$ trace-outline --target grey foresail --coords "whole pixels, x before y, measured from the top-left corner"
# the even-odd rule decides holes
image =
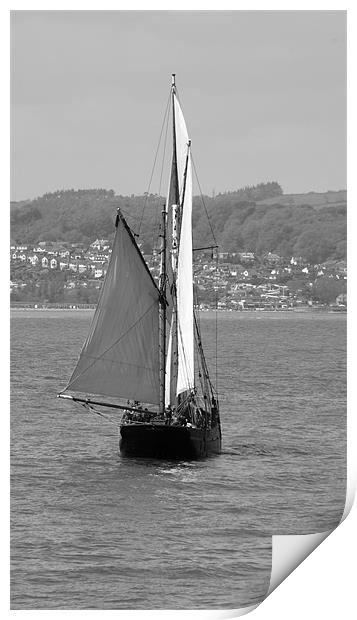
[[[138,400],[148,403],[159,404],[159,366],[158,345],[159,339],[158,310],[160,293],[150,273],[123,217],[119,214],[108,270],[88,335],[71,378],[65,391],[103,395],[107,397],[119,397]]]

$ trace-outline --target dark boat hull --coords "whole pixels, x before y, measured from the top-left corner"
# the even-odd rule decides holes
[[[120,428],[120,440],[119,447],[122,454],[126,456],[139,456],[155,458],[174,459],[193,459],[204,458],[210,454],[219,453],[221,448],[221,434],[218,426],[212,429],[202,429],[194,427],[168,425],[162,424],[155,424],[135,423],[133,424],[123,424]]]

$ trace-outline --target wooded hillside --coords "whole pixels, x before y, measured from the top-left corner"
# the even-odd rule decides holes
[[[218,242],[221,251],[253,251],[259,254],[269,251],[285,256],[298,255],[315,264],[330,259],[346,259],[346,215],[347,199],[345,191],[335,192],[284,195],[278,183],[272,182],[221,194],[214,197],[194,197],[193,210],[194,246],[204,246]],[[122,210],[132,230],[139,235],[139,240],[143,245],[144,252],[150,252],[157,236],[161,213],[165,199],[156,195],[130,196],[115,195],[114,190],[95,189],[91,190],[58,190],[26,203],[11,203],[11,238],[16,243],[36,243],[40,241],[64,241],[72,243],[80,242],[88,244],[98,237],[112,239],[117,206]]]

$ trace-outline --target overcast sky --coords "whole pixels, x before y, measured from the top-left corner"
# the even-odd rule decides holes
[[[192,144],[194,158],[203,192],[209,194],[269,180],[278,180],[286,193],[346,188],[346,28],[344,12],[182,11],[114,12],[18,11],[12,14],[12,200],[32,198],[60,188],[109,188],[121,194],[139,194],[147,190],[173,72],[177,73],[177,84]],[[159,190],[159,173],[151,188],[152,193]]]

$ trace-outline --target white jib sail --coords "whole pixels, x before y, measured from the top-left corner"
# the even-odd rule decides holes
[[[174,101],[175,109],[177,162],[180,196],[181,201],[184,192],[178,260],[177,289],[178,340],[178,370],[177,395],[194,387],[194,343],[193,320],[193,285],[192,262],[192,182],[191,159],[188,144],[189,140],[185,121],[178,101],[175,95]],[[183,180],[186,169],[186,181]]]

